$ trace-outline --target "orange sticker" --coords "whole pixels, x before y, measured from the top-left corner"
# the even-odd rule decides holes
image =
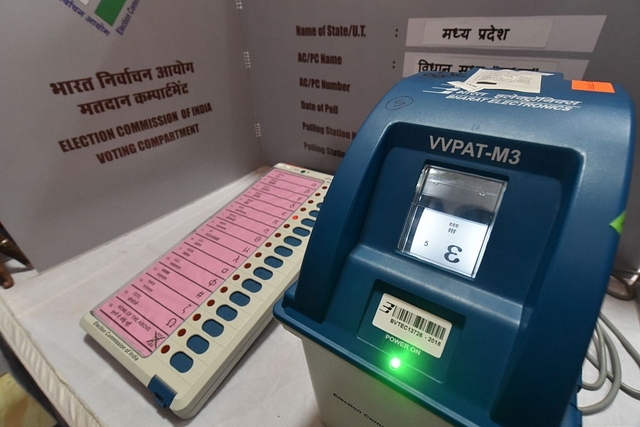
[[[615,93],[614,87],[611,83],[607,82],[584,81],[578,80],[572,80],[572,90],[577,90],[597,92]]]

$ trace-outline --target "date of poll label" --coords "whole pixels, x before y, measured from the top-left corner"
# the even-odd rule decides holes
[[[471,221],[430,209],[424,208],[410,247],[410,253],[420,258],[466,275],[472,275],[476,263],[481,254],[485,237],[488,229],[487,225]]]

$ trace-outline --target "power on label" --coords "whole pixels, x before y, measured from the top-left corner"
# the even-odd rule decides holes
[[[376,327],[416,347],[437,358],[441,357],[448,339],[452,324],[448,321],[385,293],[381,299],[372,323]]]

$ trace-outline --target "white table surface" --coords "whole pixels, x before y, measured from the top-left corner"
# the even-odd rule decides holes
[[[189,420],[182,420],[155,405],[151,393],[87,335],[79,326],[80,318],[259,178],[266,170],[259,170],[217,191],[147,225],[65,263],[39,274],[34,271],[15,274],[16,284],[11,290],[0,290],[0,329],[11,347],[64,418],[73,426],[214,426],[271,426],[322,427],[300,341],[273,320],[218,390],[197,416]],[[640,403],[620,393],[613,406],[603,413],[583,418],[584,426],[640,426]],[[633,343],[640,347],[640,327],[636,305],[607,298],[603,310],[622,330]],[[640,389],[640,372],[625,354],[623,358],[625,381]],[[582,392],[578,396],[580,405],[591,403],[603,393]],[[583,377],[590,380],[596,374],[586,366]]]

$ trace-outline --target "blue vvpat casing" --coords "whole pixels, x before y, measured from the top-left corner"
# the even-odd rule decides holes
[[[364,425],[421,425],[420,408],[446,425],[509,426],[553,426],[580,415],[570,409],[581,367],[605,292],[620,233],[611,224],[623,213],[630,179],[635,120],[631,100],[620,86],[566,81],[559,73],[542,77],[540,94],[498,90],[467,91],[449,83],[466,80],[475,70],[468,73],[421,73],[401,81],[381,100],[364,123],[343,160],[326,197],[307,248],[299,278],[273,310],[277,319],[321,354],[354,368],[353,375],[323,366],[323,374],[313,375],[315,356],[307,359],[321,415],[342,407],[343,417],[364,418]],[[503,183],[504,189],[472,276],[415,257],[399,249],[411,209],[416,202],[426,166]],[[395,395],[379,404],[362,391],[350,390],[356,382],[369,380],[371,393]],[[327,415],[322,417],[329,425],[339,423]],[[393,308],[393,317],[379,317]],[[413,418],[402,419],[403,413],[411,413]],[[404,404],[415,409],[397,409]]]

